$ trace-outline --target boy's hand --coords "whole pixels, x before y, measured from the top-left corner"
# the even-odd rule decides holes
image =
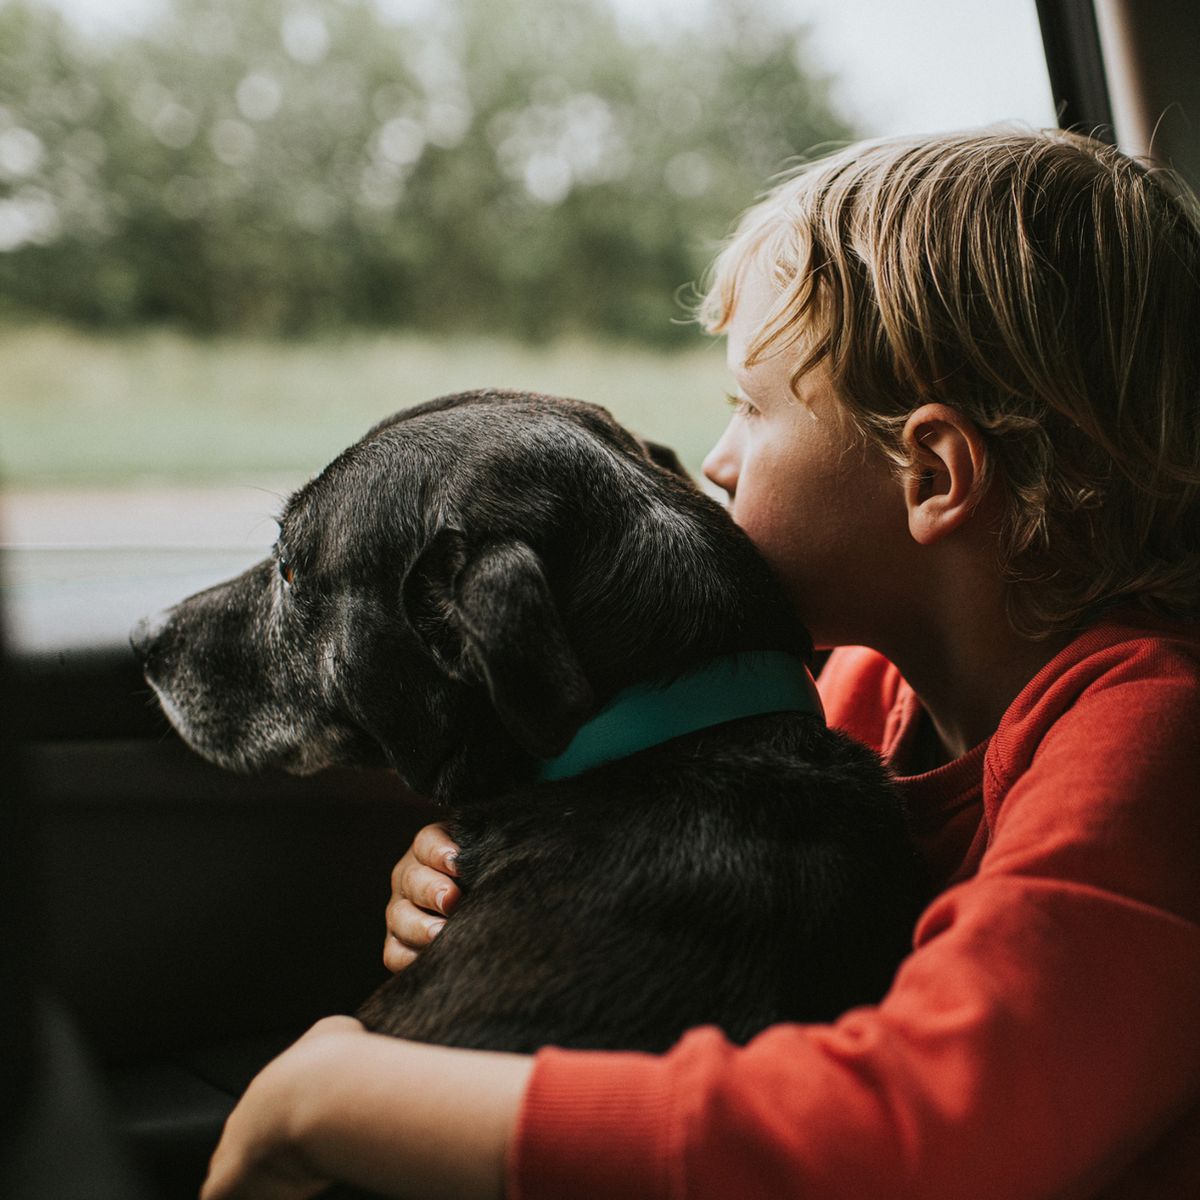
[[[397,972],[410,965],[437,934],[461,897],[461,892],[452,877],[457,874],[455,859],[458,848],[441,824],[431,824],[417,834],[413,844],[392,871],[392,896],[386,911],[387,934],[383,954],[384,965],[389,971]]]
[[[404,1041],[369,1032],[349,1017],[323,1019],[254,1078],[226,1123],[201,1194],[201,1200],[311,1200],[336,1180],[372,1193],[418,1200],[450,1196],[458,1200],[501,1200],[506,1161],[533,1061],[529,1056],[456,1049]]]
[[[306,1088],[328,1068],[331,1052],[335,1063],[340,1040],[363,1036],[362,1026],[350,1017],[330,1017],[318,1022],[301,1039],[272,1062],[254,1079],[228,1120],[201,1192],[201,1200],[307,1200],[324,1190],[331,1182],[307,1162],[295,1138],[294,1115]]]

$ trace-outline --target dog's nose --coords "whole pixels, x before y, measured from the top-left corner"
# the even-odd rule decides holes
[[[130,633],[129,638],[132,649],[141,662],[145,662],[155,643],[168,622],[170,610],[163,610],[138,620]]]

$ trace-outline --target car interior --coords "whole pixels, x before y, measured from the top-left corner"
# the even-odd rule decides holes
[[[196,1195],[225,1119],[250,1078],[321,1015],[352,1010],[382,979],[382,917],[393,863],[436,811],[387,772],[326,771],[309,777],[233,775],[200,760],[169,731],[124,640],[17,648],[10,639],[3,661],[3,801],[0,805],[0,1196],[14,1200],[169,1200]],[[1200,43],[1200,8],[1190,0],[1039,0],[1037,7],[1060,125],[1092,132],[1174,165],[1200,185],[1200,77],[1193,66]]]

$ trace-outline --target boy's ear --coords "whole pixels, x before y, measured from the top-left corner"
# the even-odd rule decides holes
[[[931,403],[921,406],[910,415],[903,431],[903,443],[909,454],[911,466],[904,487],[910,533],[920,545],[931,545],[961,527],[973,513],[982,497],[987,481],[987,451],[983,437],[975,423],[951,406]]]
[[[471,548],[463,532],[445,526],[436,533],[409,571],[402,586],[405,615],[437,662],[453,678],[484,682],[497,713],[514,738],[531,754],[548,758],[561,752],[591,709],[594,697],[564,630],[538,555],[525,543],[514,538]]]

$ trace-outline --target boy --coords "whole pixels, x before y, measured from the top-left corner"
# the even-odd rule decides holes
[[[779,1026],[737,1049],[711,1029],[693,1031],[665,1056],[544,1051],[532,1059],[406,1044],[366,1034],[345,1017],[322,1023],[259,1076],[228,1124],[204,1196],[311,1196],[331,1177],[412,1196],[647,1197],[1177,1197],[1200,1194],[1200,645],[1200,338],[1200,225],[1171,180],[1083,137],[999,131],[861,145],[804,169],[751,210],[718,262],[702,314],[711,330],[727,333],[738,408],[704,468],[786,585],[819,644],[837,647],[820,679],[829,719],[884,753],[910,799],[914,833],[939,887],[887,998],[827,1026]],[[450,844],[433,828],[397,867],[385,961],[402,967],[455,903]]]

